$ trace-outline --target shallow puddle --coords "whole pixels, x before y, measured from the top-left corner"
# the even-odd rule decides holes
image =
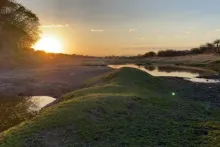
[[[51,103],[55,101],[56,99],[52,97],[46,96],[32,96],[34,97],[27,98],[27,102],[31,104],[30,105],[28,109],[33,112],[34,110],[34,112],[39,111],[46,106]]]
[[[28,120],[34,117],[42,108],[56,100],[56,99],[51,97],[45,96],[41,96],[25,97],[15,96],[17,97],[4,96],[0,96],[0,132],[1,132],[22,122],[26,120]]]

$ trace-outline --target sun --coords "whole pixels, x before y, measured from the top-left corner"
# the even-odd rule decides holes
[[[46,37],[43,37],[32,47],[36,50],[40,50],[50,53],[61,53],[62,51],[62,44],[60,40],[61,39],[56,38],[58,37],[48,36],[44,36]]]

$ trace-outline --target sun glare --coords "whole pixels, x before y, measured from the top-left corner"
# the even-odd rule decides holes
[[[52,37],[43,37],[32,47],[36,50],[40,50],[50,53],[61,53],[62,51],[62,46],[61,42],[58,38],[54,37],[50,36]]]

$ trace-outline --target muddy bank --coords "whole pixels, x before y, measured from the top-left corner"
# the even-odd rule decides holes
[[[166,79],[166,86],[170,88],[170,93],[174,92],[179,96],[182,98],[187,99],[192,99],[200,101],[210,101],[212,105],[213,104],[220,106],[220,83],[196,83],[185,80],[183,78],[167,77],[161,77],[159,78]]]
[[[103,74],[112,70],[112,69],[106,67],[92,66],[79,66],[68,65],[64,66],[54,66],[29,69],[0,70],[0,95],[8,95],[13,96],[17,95],[38,96],[44,95],[46,96],[59,97],[62,95],[79,88],[83,85],[83,83],[92,78]]]
[[[30,69],[0,70],[0,95],[4,95],[15,96],[19,95],[32,96],[42,96],[42,95],[55,97],[58,98],[63,95],[74,90],[81,88],[84,83],[88,80],[92,78],[104,74],[114,69],[102,66],[83,66],[65,65],[60,66],[53,66],[55,67],[50,66],[38,68]],[[220,103],[220,83],[214,83],[216,84],[208,83],[195,83],[187,81],[182,78],[168,77],[159,77],[166,79],[166,85],[172,90],[169,92],[177,92],[175,93],[183,98],[186,98],[200,100],[209,100],[215,103]]]

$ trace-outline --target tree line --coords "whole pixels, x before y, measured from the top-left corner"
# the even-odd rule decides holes
[[[168,57],[183,56],[196,54],[213,53],[220,53],[220,39],[219,39],[217,40],[216,40],[212,43],[206,43],[205,45],[201,45],[201,46],[197,48],[193,48],[189,50],[174,50],[170,49],[166,50],[161,50],[157,53],[152,51],[151,52],[147,52],[146,54],[140,56],[143,57]]]

